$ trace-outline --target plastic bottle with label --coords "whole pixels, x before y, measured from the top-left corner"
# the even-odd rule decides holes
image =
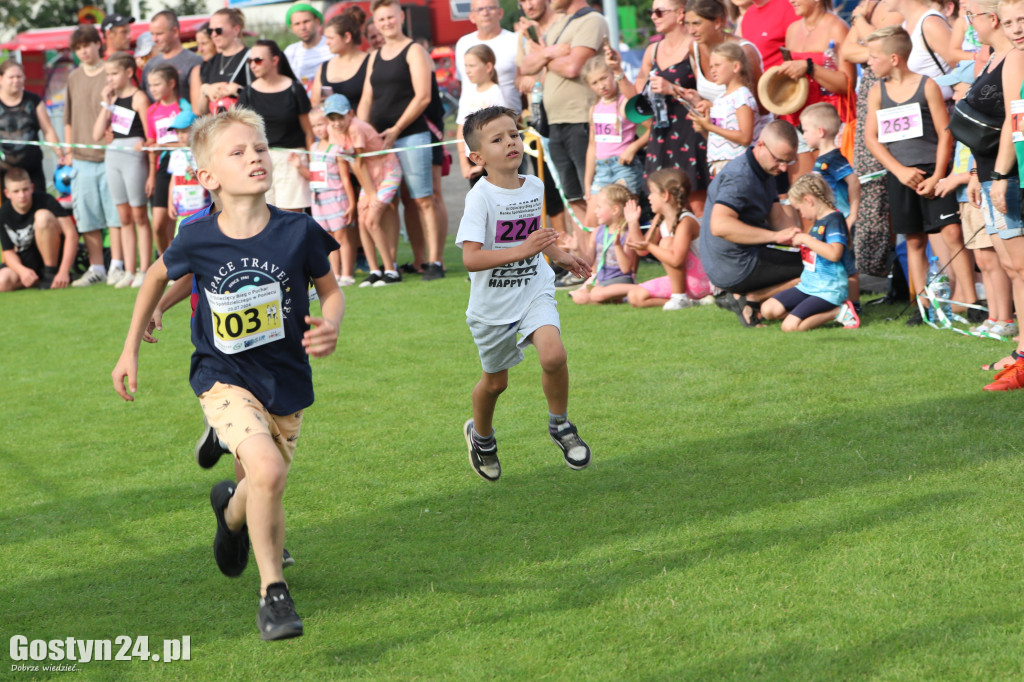
[[[530,103],[530,108],[531,118],[534,123],[539,115],[543,97],[543,87],[541,82],[539,79],[534,85],[531,92]]]
[[[828,48],[825,50],[822,64],[823,68],[835,71],[837,68],[837,62],[835,48],[835,41],[829,41]],[[819,85],[819,87],[823,95],[827,96],[832,94],[823,87]]]
[[[940,267],[937,257],[933,256],[929,260],[929,274],[928,279],[929,283],[928,288],[932,295],[936,299],[947,299],[945,300],[936,302],[941,308],[948,319],[952,314],[951,305],[948,301],[951,295],[951,290],[949,278]],[[935,321],[935,313],[930,311],[931,318]]]
[[[670,123],[664,94],[651,92],[649,96],[650,101],[653,112],[653,122],[654,127],[659,129],[668,128]],[[652,69],[649,76],[652,78],[658,75],[656,70]]]

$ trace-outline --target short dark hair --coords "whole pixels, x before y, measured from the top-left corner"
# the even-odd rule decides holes
[[[158,18],[163,18],[171,28],[180,29],[180,25],[177,14],[172,10],[166,9],[158,12],[152,17],[151,22],[156,20]]]
[[[18,167],[11,167],[6,172],[4,176],[4,186],[18,182],[31,181],[30,175],[24,168]]]
[[[73,51],[78,49],[82,45],[94,43],[102,43],[99,32],[94,25],[87,24],[78,26],[72,33],[70,39],[70,46]]]
[[[463,123],[463,137],[468,148],[472,151],[478,151],[480,143],[479,133],[483,126],[494,120],[503,117],[508,117],[515,123],[518,119],[517,114],[512,110],[506,107],[496,106],[491,106],[470,114]]]

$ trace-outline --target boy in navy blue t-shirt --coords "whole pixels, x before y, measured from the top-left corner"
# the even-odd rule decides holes
[[[116,391],[127,401],[137,389],[138,348],[168,280],[194,275],[199,293],[191,340],[195,346],[190,369],[190,384],[198,396],[207,421],[247,472],[242,482],[222,481],[210,493],[218,525],[213,550],[220,570],[228,576],[240,576],[248,561],[250,535],[261,581],[261,597],[257,623],[263,640],[282,639],[302,635],[303,628],[282,575],[284,528],[282,498],[304,411],[314,400],[309,356],[322,357],[334,352],[345,301],[330,270],[328,255],[338,244],[305,214],[284,212],[267,205],[264,194],[272,183],[272,167],[261,117],[243,108],[201,118],[191,130],[199,181],[216,196],[222,211],[198,220],[180,233],[150,271],[138,296],[124,350],[112,374]],[[321,302],[322,318],[309,317],[308,282],[312,281]]]

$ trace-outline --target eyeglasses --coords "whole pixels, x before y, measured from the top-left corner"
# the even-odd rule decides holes
[[[665,15],[672,12],[678,12],[678,9],[655,8],[649,11],[650,16],[660,19]]]
[[[974,13],[970,11],[966,11],[965,15],[967,22],[973,24],[975,18],[982,16],[988,15],[992,15],[992,12],[988,12]]]
[[[470,10],[470,13],[477,13],[475,14],[484,13],[496,12],[501,9],[500,6],[487,6],[474,9]]]
[[[210,29],[209,27],[209,32],[213,35],[218,35],[218,36],[223,34],[225,30],[223,27],[211,27]]]
[[[798,159],[787,160],[779,157],[772,152],[765,142],[761,142],[762,145],[777,165],[781,165],[787,167],[794,165]]]
[[[254,64],[258,65],[262,64],[265,60],[265,58],[259,57],[252,57],[247,60],[250,65]]]

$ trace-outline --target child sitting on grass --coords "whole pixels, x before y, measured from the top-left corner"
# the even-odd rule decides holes
[[[640,206],[634,201],[627,205],[626,214],[629,231],[627,245],[636,250],[648,252],[661,262],[667,274],[632,287],[627,296],[631,305],[638,308],[661,306],[665,311],[679,310],[698,304],[709,304],[714,302],[711,292],[711,285],[698,256],[699,221],[689,209],[689,177],[680,169],[666,168],[654,172],[648,177],[649,201],[655,217],[651,227],[645,236],[640,229]]]
[[[591,461],[591,451],[568,418],[569,373],[554,296],[554,273],[541,254],[581,278],[591,275],[586,262],[557,248],[555,230],[540,227],[544,185],[536,176],[519,176],[518,169],[523,159],[524,147],[515,112],[504,107],[489,107],[468,116],[462,129],[474,163],[485,168],[487,175],[470,190],[456,240],[472,282],[466,318],[478,350],[483,372],[472,394],[473,417],[465,422],[463,430],[471,466],[478,475],[490,482],[499,480],[501,470],[492,423],[498,397],[508,386],[508,370],[523,360],[523,347],[535,345],[543,372],[542,383],[549,410],[548,431],[570,469],[584,469]]]
[[[595,217],[600,226],[595,232],[591,243],[595,274],[594,278],[583,286],[571,292],[570,296],[576,304],[622,303],[636,282],[637,251],[627,245],[627,227],[625,213],[627,203],[634,200],[634,196],[623,185],[609,184],[600,189],[592,202]]]
[[[766,319],[783,319],[782,331],[807,331],[835,319],[838,308],[848,296],[848,276],[843,265],[843,255],[848,243],[847,228],[842,214],[836,210],[832,193],[826,181],[818,174],[810,173],[797,179],[789,190],[789,200],[804,220],[814,222],[809,233],[800,232],[792,239],[792,245],[800,247],[804,267],[799,284],[770,298],[761,305],[761,314]]]
[[[137,388],[138,348],[168,280],[193,276],[199,293],[192,339],[196,349],[191,362],[190,381],[210,426],[244,468],[247,476],[239,483],[229,480],[214,485],[210,497],[216,520],[214,555],[220,570],[227,576],[240,576],[248,562],[250,535],[262,586],[257,622],[263,640],[281,639],[303,635],[303,627],[283,578],[282,561],[285,531],[282,499],[305,408],[313,403],[312,371],[307,356],[324,357],[334,352],[345,302],[329,266],[328,255],[338,244],[308,216],[267,206],[265,194],[273,182],[272,166],[262,118],[245,108],[234,108],[220,114],[201,118],[191,130],[199,181],[216,196],[221,211],[199,219],[181,231],[147,275],[137,298],[124,348],[112,375],[115,390],[125,401],[132,401]],[[321,303],[322,317],[309,316],[308,282],[313,281]]]

